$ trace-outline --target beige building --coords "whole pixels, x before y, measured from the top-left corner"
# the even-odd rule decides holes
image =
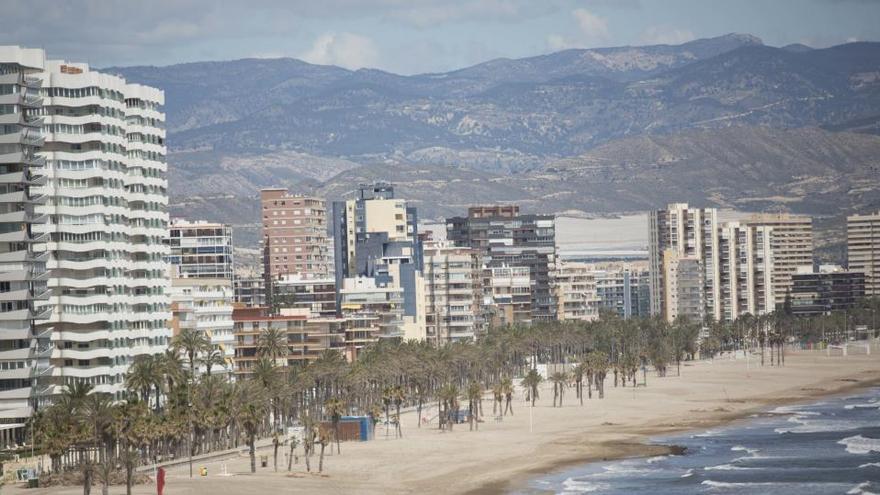
[[[663,254],[663,270],[662,275],[664,300],[663,305],[664,311],[662,315],[667,321],[672,322],[681,316],[692,322],[702,322],[706,317],[704,267],[700,259],[695,255],[680,255],[675,249],[667,249]]]
[[[770,247],[773,265],[771,273],[772,285],[774,296],[774,306],[782,305],[785,301],[786,295],[790,293],[792,288],[792,277],[801,267],[812,267],[814,254],[813,243],[812,219],[807,216],[784,214],[759,214],[746,219],[743,223],[747,225],[769,227],[773,229],[770,238]],[[768,310],[774,310],[772,306]]]
[[[378,285],[375,278],[367,277],[345,278],[339,291],[341,298],[337,314],[349,321],[345,333],[346,353],[350,360],[356,359],[363,347],[382,338],[400,338],[405,340],[417,337],[408,335],[403,311],[404,297],[402,288],[390,285]]]
[[[424,273],[426,300],[426,337],[437,345],[465,339],[475,339],[479,333],[481,300],[480,293],[480,264],[478,252],[469,248],[455,246],[447,241],[428,242],[424,246]]]
[[[558,304],[557,315],[559,320],[573,320],[590,321],[598,318],[599,299],[597,294],[596,275],[593,265],[574,262],[560,262],[557,266],[554,276],[555,280],[556,299]]]
[[[330,276],[329,258],[327,236],[327,213],[324,199],[291,194],[285,189],[261,189],[261,206],[264,259],[264,273],[268,281],[287,274],[297,274],[304,278],[326,278]]]
[[[491,326],[500,327],[522,324],[527,325],[532,322],[532,296],[530,272],[528,267],[522,266],[517,267],[501,266],[486,269],[484,275],[484,304],[490,307],[491,315]]]
[[[852,215],[847,218],[847,245],[848,267],[849,271],[863,272],[865,276],[865,296],[880,296],[880,210],[876,213],[864,215]]]
[[[234,347],[235,343],[232,318],[234,294],[231,280],[224,278],[192,278],[172,277],[170,290],[172,318],[172,334],[176,335],[185,328],[203,333],[209,339],[213,350],[218,351],[225,364],[221,365],[214,364],[213,372],[233,372]],[[200,367],[201,372],[207,371],[203,363]]]

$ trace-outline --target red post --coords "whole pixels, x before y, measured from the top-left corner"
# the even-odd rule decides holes
[[[164,468],[160,467],[157,472],[157,495],[163,495],[164,488],[165,484],[165,472]]]

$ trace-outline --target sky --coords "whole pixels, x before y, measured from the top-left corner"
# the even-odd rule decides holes
[[[49,57],[89,63],[95,67],[153,65],[253,57],[296,57],[313,63],[337,65],[351,69],[367,67],[403,74],[449,71],[499,57],[515,58],[543,54],[564,49],[653,44],[674,44],[733,32],[753,34],[774,47],[797,42],[819,48],[854,41],[880,41],[880,0],[384,0],[153,0],[149,1],[95,0],[4,0],[0,6],[0,43],[45,48]]]

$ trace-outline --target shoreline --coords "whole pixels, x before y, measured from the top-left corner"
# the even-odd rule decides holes
[[[631,459],[643,459],[657,456],[686,455],[684,447],[673,444],[638,442],[622,442],[608,441],[598,446],[607,452],[602,455],[592,454],[584,458],[568,458],[550,462],[544,467],[532,467],[520,475],[504,480],[491,481],[465,492],[466,495],[489,495],[504,494],[519,488],[525,488],[528,482],[536,477],[560,472],[574,466],[603,462]],[[834,390],[809,390],[807,395],[797,398],[782,398],[768,401],[764,405],[738,412],[726,418],[720,417],[713,421],[697,427],[670,428],[662,431],[643,431],[638,433],[645,435],[647,441],[652,437],[703,431],[720,426],[729,426],[741,421],[747,421],[757,414],[769,414],[768,410],[773,407],[787,406],[812,403],[817,400],[851,395],[855,392],[880,386],[880,376],[866,381],[849,382],[849,384]],[[533,491],[529,493],[542,493],[539,491]]]

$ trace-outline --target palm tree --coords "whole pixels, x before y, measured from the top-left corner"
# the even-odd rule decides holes
[[[225,367],[226,361],[223,353],[217,349],[213,349],[206,352],[204,356],[200,359],[201,363],[205,365],[207,375],[210,376],[213,368],[215,365],[218,366]]]
[[[476,422],[476,428],[478,431],[479,413],[479,403],[482,398],[482,388],[479,382],[473,380],[468,387],[467,393],[469,404],[469,415],[470,429],[473,430]]]
[[[255,383],[251,379],[236,383],[235,397],[237,409],[237,421],[243,427],[246,437],[249,450],[251,473],[256,473],[256,468],[255,445],[257,432],[265,417],[267,406],[266,396],[263,387]]]
[[[559,399],[559,407],[562,407],[562,400],[564,392],[564,388],[568,379],[567,373],[563,372],[555,372],[548,378],[553,382],[554,390],[554,397],[553,406],[556,407],[557,395]]]
[[[504,416],[509,411],[512,416],[513,414],[512,399],[514,391],[514,388],[512,379],[506,376],[501,383],[502,389],[505,397],[505,401]]]
[[[535,369],[531,369],[522,380],[522,384],[528,391],[531,402],[531,406],[535,407],[535,402],[538,397],[538,388],[543,379],[543,378]]]
[[[111,465],[109,449],[110,445],[109,428],[113,421],[112,400],[110,394],[98,393],[93,393],[83,399],[79,408],[77,408],[78,415],[83,426],[91,438],[93,448],[98,457],[93,460],[87,455],[82,467],[83,471],[84,495],[88,495],[90,492],[95,463],[106,466]],[[109,483],[109,476],[103,476],[104,485],[102,491],[107,494]]]
[[[400,413],[401,406],[405,398],[405,392],[403,388],[399,385],[393,388],[393,398],[395,406],[396,412],[397,422],[396,426],[397,436],[402,438],[401,422],[400,419],[401,418]]]
[[[443,404],[443,412],[441,415],[440,427],[442,428],[447,424],[451,432],[458,415],[458,389],[454,384],[450,383],[442,388],[438,395],[438,397]]]
[[[182,329],[179,334],[174,337],[171,344],[172,348],[180,352],[184,352],[189,362],[190,374],[190,379],[193,384],[195,380],[196,358],[200,352],[210,351],[210,342],[204,332],[193,329]]]
[[[334,398],[329,400],[325,404],[325,413],[331,418],[337,449],[337,454],[341,453],[340,449],[339,426],[340,421],[347,409],[345,404],[340,398]]]
[[[576,392],[576,396],[579,400],[581,406],[583,406],[583,380],[585,373],[586,375],[587,366],[585,362],[581,362],[576,365],[572,370],[572,375],[575,381]]]
[[[258,354],[269,358],[276,363],[279,359],[287,356],[289,352],[288,339],[286,332],[280,328],[270,327],[259,334],[257,345]]]
[[[157,360],[153,355],[145,354],[136,356],[125,377],[125,385],[129,390],[138,391],[140,394],[140,399],[145,402],[149,402],[151,391],[156,382],[157,377],[160,373]],[[157,397],[156,408],[159,406]]]

